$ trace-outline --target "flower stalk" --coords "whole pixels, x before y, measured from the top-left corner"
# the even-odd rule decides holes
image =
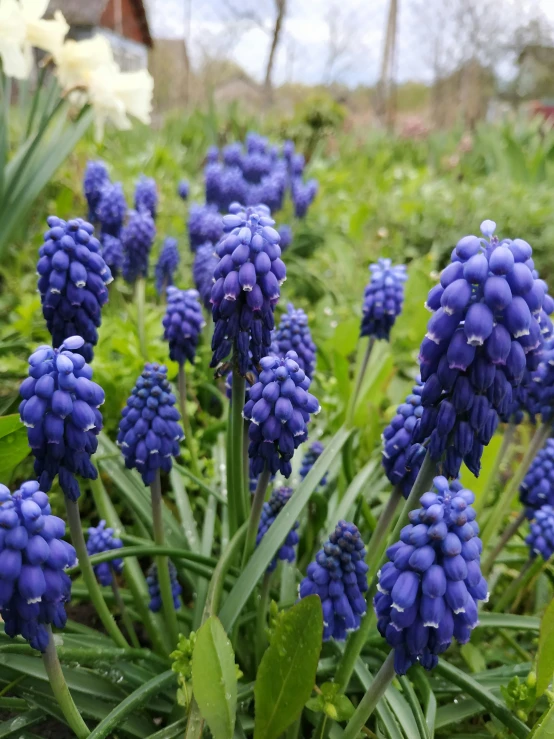
[[[233,371],[232,392],[229,421],[229,450],[230,454],[227,469],[227,483],[229,499],[231,534],[246,520],[245,496],[246,492],[244,474],[243,451],[243,418],[242,414],[245,400],[245,379],[235,367]]]
[[[352,426],[355,410],[359,395],[367,369],[375,342],[375,337],[369,337],[360,343],[363,348],[365,342],[365,350],[361,348],[363,352],[361,362],[358,363],[356,374],[354,380],[354,388],[350,396],[346,414],[345,424],[348,429]]]
[[[381,698],[384,694],[391,683],[395,675],[394,666],[394,649],[389,654],[373,680],[370,686],[358,705],[355,712],[348,723],[342,735],[342,739],[356,739]]]
[[[257,486],[253,497],[244,549],[243,556],[243,566],[247,562],[255,548],[260,519],[270,477],[270,472],[267,463],[258,479]]]
[[[187,410],[186,389],[186,377],[184,364],[180,363],[178,371],[179,406],[185,434],[185,442],[189,451],[191,459],[191,466],[193,474],[199,478],[201,477],[191,424],[189,415]]]
[[[145,330],[145,293],[146,285],[144,277],[138,277],[135,283],[135,298],[137,313],[137,326],[140,352],[144,360],[148,360]]]

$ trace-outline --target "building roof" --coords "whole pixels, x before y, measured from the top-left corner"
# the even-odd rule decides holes
[[[70,26],[92,26],[112,28],[111,24],[103,22],[106,16],[113,16],[113,0],[50,0],[47,11],[46,16],[52,16],[56,10],[60,10]],[[143,43],[151,48],[153,43],[150,31],[147,12],[143,0],[129,0],[123,3],[123,8],[131,6],[139,26]]]

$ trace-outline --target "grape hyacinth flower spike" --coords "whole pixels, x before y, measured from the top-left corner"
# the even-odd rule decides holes
[[[75,549],[63,539],[65,532],[65,522],[52,514],[48,496],[36,481],[23,482],[17,491],[11,494],[6,486],[0,484],[0,522],[2,533],[0,540],[0,610],[6,634],[12,638],[21,635],[35,649],[45,653],[49,642],[49,624],[63,630],[67,618],[64,604],[70,600],[71,590],[71,580],[64,570],[76,563]]]
[[[108,267],[109,267],[113,277],[117,277],[122,271],[124,261],[123,246],[121,240],[118,236],[113,236],[109,234],[104,234],[102,237],[102,256]]]
[[[178,184],[177,192],[180,198],[184,201],[188,199],[190,188],[188,181],[183,179]]]
[[[207,242],[197,248],[194,258],[192,272],[195,285],[200,295],[203,304],[206,309],[211,309],[211,293],[214,282],[213,275],[219,260],[215,252],[215,248],[211,242]]]
[[[121,182],[113,183],[108,182],[103,188],[101,192],[101,196],[96,211],[96,215],[101,227],[101,233],[102,239],[106,233],[119,238],[127,210],[127,205]]]
[[[382,463],[387,477],[393,486],[400,486],[403,496],[407,498],[417,477],[425,455],[425,447],[421,444],[412,444],[412,435],[416,424],[423,414],[423,407],[421,403],[421,397],[424,386],[419,375],[411,393],[407,396],[405,402],[398,407],[394,416],[382,434],[383,447],[382,458]]]
[[[216,244],[223,235],[223,226],[222,217],[215,205],[202,205],[192,204],[189,209],[188,228],[190,248],[193,253],[199,246],[208,242]]]
[[[87,551],[89,555],[99,554],[104,552],[122,548],[123,546],[122,540],[114,536],[113,528],[107,526],[105,520],[101,520],[97,527],[90,527],[88,530]],[[120,557],[107,562],[103,562],[93,567],[96,577],[99,583],[104,586],[110,586],[114,581],[113,575],[122,573],[124,561]]]
[[[199,293],[195,290],[180,290],[172,286],[167,288],[167,304],[166,313],[163,319],[164,333],[164,338],[169,344],[171,359],[182,366],[187,359],[192,365],[194,362],[200,333],[205,324],[199,300]]]
[[[82,336],[84,340],[80,352],[89,363],[93,356],[93,348],[99,339],[97,329],[101,323],[101,309],[108,299],[107,285],[113,280],[111,272],[101,254],[100,244],[94,236],[93,225],[81,219],[66,221],[51,215],[47,220],[49,227],[44,236],[44,242],[39,251],[39,259],[37,264],[38,288],[41,298],[43,314],[52,337],[53,347],[59,347],[65,339],[76,334]]]
[[[316,594],[321,599],[324,625],[323,640],[327,641],[332,638],[338,641],[345,640],[348,632],[359,629],[362,616],[366,613],[366,601],[364,595],[368,588],[367,577],[368,568],[365,562],[366,551],[358,529],[352,522],[340,521],[316,556],[315,561],[308,566],[305,577],[300,584],[299,592],[300,598]]]
[[[534,519],[536,511],[544,506],[554,506],[554,439],[549,438],[544,446],[535,457],[520,487],[520,501],[525,509],[525,514],[529,520]]]
[[[364,293],[361,328],[360,335],[389,341],[390,331],[401,312],[404,298],[404,290],[403,283],[407,280],[406,265],[393,265],[390,259],[380,258],[375,264],[371,264],[369,268],[371,274],[370,281],[366,287]]]
[[[179,442],[184,437],[179,422],[179,414],[175,406],[176,399],[172,392],[167,376],[167,368],[163,365],[147,363],[136,383],[122,413],[117,440],[122,452],[127,468],[136,468],[141,475],[145,485],[150,485],[154,480],[158,470],[169,472],[172,466],[172,457],[179,455]]]
[[[425,492],[420,500],[421,508],[411,511],[409,524],[401,530],[400,539],[387,549],[388,561],[379,572],[378,592],[373,600],[379,632],[394,650],[394,668],[397,674],[403,675],[418,660],[427,671],[436,666],[439,655],[447,649],[454,637],[461,644],[468,643],[472,630],[478,623],[478,601],[487,601],[487,584],[481,573],[480,558],[482,547],[472,505],[475,496],[457,481],[449,483],[445,477],[438,476],[433,479],[436,492]]]
[[[259,524],[256,542],[257,547],[283,508],[289,500],[293,492],[292,488],[288,487],[280,487],[272,492],[270,499],[264,503]],[[299,523],[297,520],[291,529],[288,533],[286,538],[267,568],[268,573],[273,572],[277,565],[277,560],[284,561],[291,563],[295,560],[296,554],[295,548],[299,540],[297,530]]]
[[[486,220],[480,227],[488,239],[470,235],[461,239],[454,250],[451,263],[441,272],[440,283],[430,291],[426,305],[433,312],[420,351],[420,370],[425,386],[421,396],[424,411],[414,430],[413,441],[423,443],[429,436],[429,451],[433,462],[442,463],[442,471],[447,477],[457,478],[463,460],[473,474],[479,474],[482,451],[494,434],[501,416],[506,413],[523,378],[528,362],[535,363],[534,353],[541,345],[541,330],[537,317],[544,301],[545,283],[533,276],[532,248],[522,239],[501,240],[494,236],[495,224]]]
[[[103,424],[99,407],[104,401],[104,392],[98,384],[92,381],[92,370],[81,355],[74,352],[82,347],[84,342],[80,336],[69,337],[57,350],[45,345],[40,347],[29,357],[29,377],[21,383],[20,392],[23,399],[19,407],[21,419],[27,428],[28,441],[35,459],[34,468],[42,490],[48,492],[57,473],[63,493],[71,501],[76,501],[80,494],[79,486],[75,475],[90,479],[96,479],[97,473],[90,456],[96,451],[98,442],[97,437]]]
[[[312,339],[308,323],[308,317],[302,309],[296,309],[290,302],[287,306],[287,311],[282,317],[280,323],[273,336],[274,353],[283,356],[290,350],[296,351],[298,358],[297,362],[311,380],[315,369],[316,357],[316,346]]]
[[[539,554],[546,563],[554,553],[554,508],[550,505],[544,505],[535,511],[534,518],[530,526],[530,533],[525,540],[529,547],[531,558],[535,558]]]
[[[154,220],[156,219],[158,202],[158,194],[156,184],[154,179],[142,175],[136,183],[134,201],[135,210],[139,212],[145,210],[149,213]]]
[[[271,474],[279,472],[285,477],[289,477],[292,471],[291,462],[295,449],[307,438],[307,427],[311,414],[317,414],[320,410],[319,401],[308,391],[311,381],[300,367],[295,351],[289,351],[284,358],[269,356],[263,358],[260,363],[261,370],[258,381],[250,388],[249,399],[244,408],[243,417],[251,422],[249,428],[250,443],[248,452],[252,462],[252,471],[254,475],[260,474],[266,466]]]
[[[269,354],[271,345],[271,332],[274,327],[274,308],[280,297],[280,285],[286,280],[286,266],[280,258],[279,236],[273,227],[274,223],[266,207],[260,206],[243,210],[238,206],[223,219],[226,235],[215,248],[220,260],[214,272],[215,282],[211,293],[212,311],[215,326],[212,342],[213,355],[211,366],[216,367],[235,349],[238,372],[244,376],[247,372],[251,354],[253,364],[258,364],[261,358]]]
[[[319,441],[314,441],[310,446],[302,459],[299,474],[301,479],[303,480],[311,470],[313,466],[324,450],[324,445]],[[319,483],[323,488],[327,483],[327,472]]]
[[[134,283],[140,278],[145,278],[148,273],[148,265],[150,252],[156,235],[156,229],[153,218],[148,211],[144,209],[140,211],[130,211],[128,222],[121,232],[121,239],[124,251],[123,278],[130,283]]]
[[[108,171],[104,162],[100,161],[88,161],[85,170],[83,181],[84,194],[88,205],[88,214],[87,218],[91,222],[97,221],[97,210],[102,194],[103,189],[110,181]]]
[[[146,580],[150,597],[149,608],[152,612],[159,612],[162,607],[162,596],[160,591],[160,587],[157,564],[153,564],[149,569],[147,575]],[[174,564],[168,559],[168,568],[174,609],[177,610],[181,607],[181,599],[180,597],[182,590],[177,578],[177,572]]]
[[[155,269],[156,289],[159,295],[163,294],[166,288],[174,284],[174,276],[180,261],[180,257],[177,240],[168,236],[164,241]]]

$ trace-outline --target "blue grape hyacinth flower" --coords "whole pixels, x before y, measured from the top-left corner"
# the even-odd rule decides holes
[[[286,266],[280,258],[279,236],[265,206],[243,210],[237,204],[232,213],[223,218],[226,235],[217,245],[216,252],[220,259],[214,273],[215,282],[211,292],[212,313],[215,325],[212,341],[213,358],[210,366],[217,367],[235,348],[239,374],[245,375],[251,358],[255,365],[271,351],[271,333],[274,327],[274,308],[280,298],[280,287],[286,278]]]
[[[124,261],[123,246],[120,238],[109,234],[104,234],[102,237],[102,257],[110,269],[111,273],[115,277],[121,273]]]
[[[424,386],[419,375],[410,394],[406,398],[405,402],[397,408],[396,413],[382,434],[383,449],[382,456],[382,465],[391,484],[400,486],[403,494],[407,498],[419,473],[425,454],[425,449],[423,444],[412,444],[412,435],[416,424],[423,414],[421,399]]]
[[[154,220],[156,219],[158,202],[158,193],[156,183],[154,179],[141,175],[135,186],[134,205],[136,211],[146,210]]]
[[[91,555],[122,548],[124,543],[119,538],[115,537],[113,528],[107,526],[105,520],[101,520],[97,526],[88,528],[87,551],[89,555]],[[122,573],[124,563],[122,558],[117,558],[109,561],[98,564],[93,567],[97,579],[100,584],[104,586],[110,586],[113,581],[113,575]]]
[[[187,200],[190,192],[190,186],[187,180],[182,179],[178,184],[177,192],[180,198],[185,201]]]
[[[152,564],[148,571],[146,579],[150,600],[148,608],[153,612],[159,612],[162,607],[162,600],[159,583],[157,564]],[[173,602],[175,610],[179,610],[181,606],[181,596],[182,589],[177,577],[177,571],[174,564],[168,559],[168,564]]]
[[[39,482],[29,481],[22,484],[12,495],[6,486],[0,484],[0,615],[4,622],[5,633],[12,638],[20,635],[35,649],[44,652],[49,642],[48,624],[63,630],[67,619],[64,604],[71,599],[71,580],[65,570],[76,563],[76,554],[72,545],[64,541],[65,523],[61,518],[52,515],[48,495],[40,489]]]
[[[299,178],[293,178],[291,185],[291,191],[295,214],[296,218],[304,218],[306,215],[317,194],[318,188],[318,184],[316,180],[312,179],[305,183]]]
[[[478,624],[478,601],[485,601],[488,597],[487,583],[481,573],[480,558],[482,547],[475,511],[472,507],[475,496],[457,481],[449,483],[444,476],[434,477],[435,492],[425,492],[420,499],[421,508],[409,512],[410,523],[402,529],[399,540],[387,549],[388,561],[379,572],[378,592],[374,599],[378,630],[394,650],[394,663],[396,674],[403,675],[418,660],[427,671],[438,664],[438,655],[446,650],[454,637],[461,645],[469,641],[472,629]]]
[[[308,377],[312,380],[316,362],[316,346],[312,339],[311,333],[308,324],[308,318],[304,310],[295,308],[291,302],[287,306],[287,312],[282,315],[280,323],[273,336],[273,345],[274,353],[284,357],[289,350],[295,351],[298,356],[297,361]]]
[[[98,384],[92,381],[92,370],[81,354],[73,353],[84,345],[80,336],[68,337],[58,350],[48,346],[41,346],[29,357],[29,376],[21,383],[20,392],[23,399],[19,407],[21,419],[27,429],[28,441],[35,459],[34,468],[42,490],[48,492],[56,475],[65,496],[74,502],[81,493],[75,474],[88,479],[96,479],[97,471],[90,459],[98,444],[97,436],[102,429],[103,421],[99,408],[104,401],[104,392]]]
[[[225,146],[222,151],[223,160],[226,165],[230,167],[235,166],[240,167],[243,153],[243,149],[242,144],[238,142],[234,142]]]
[[[250,442],[248,452],[252,462],[251,470],[254,477],[259,475],[266,465],[272,475],[280,471],[284,477],[289,477],[292,470],[290,461],[296,448],[307,438],[307,427],[311,414],[317,414],[320,410],[319,402],[308,390],[310,386],[310,380],[298,364],[296,352],[289,351],[285,358],[265,357],[260,361],[261,370],[258,381],[250,388],[249,399],[244,406],[243,417],[251,422],[249,428],[249,436]]]
[[[85,339],[80,351],[88,362],[92,360],[94,347],[99,339],[97,329],[101,323],[101,309],[108,300],[107,286],[113,279],[110,269],[101,254],[100,244],[94,236],[93,225],[81,219],[66,221],[51,215],[47,220],[49,227],[44,236],[44,242],[39,250],[39,259],[37,264],[38,288],[41,298],[43,314],[52,337],[53,346],[58,348],[67,337],[81,335]]]
[[[545,297],[546,283],[533,277],[532,249],[528,243],[520,239],[501,241],[493,235],[496,225],[488,220],[480,227],[489,240],[472,235],[461,238],[454,250],[451,263],[442,271],[439,284],[429,292],[426,305],[433,312],[420,351],[420,372],[425,385],[422,395],[423,414],[414,431],[413,442],[423,442],[429,437],[429,450],[432,460],[442,464],[442,471],[447,477],[457,478],[463,460],[474,475],[478,476],[483,449],[490,441],[501,417],[509,410],[516,390],[521,384],[529,361],[532,367],[536,366],[535,352],[541,345],[541,330],[538,318]]]
[[[194,363],[200,333],[205,324],[199,300],[199,293],[195,290],[181,290],[170,286],[167,290],[167,304],[166,313],[163,319],[164,333],[164,339],[169,342],[170,358],[182,365],[187,361]]]
[[[391,330],[402,309],[404,297],[404,288],[403,283],[408,279],[405,265],[392,265],[391,259],[381,258],[375,264],[371,264],[369,268],[371,274],[370,281],[366,287],[364,293],[361,328],[360,335],[381,339],[389,340]]]
[[[280,487],[272,492],[270,499],[264,503],[260,519],[256,541],[256,546],[258,546],[266,533],[274,522],[278,515],[289,500],[293,492],[292,488],[288,487]],[[299,523],[297,520],[291,529],[288,533],[286,538],[267,568],[267,572],[273,572],[277,565],[278,560],[291,563],[295,560],[296,554],[295,548],[299,540],[297,530]]]
[[[148,273],[149,256],[156,234],[156,228],[153,218],[147,210],[130,212],[128,222],[121,232],[121,239],[124,251],[123,278],[130,283],[134,283],[137,279],[146,277]]]
[[[219,158],[219,149],[216,145],[211,145],[208,149],[206,153],[206,163],[216,163]]]
[[[340,521],[316,556],[315,561],[308,566],[306,576],[301,582],[299,590],[300,599],[315,594],[321,599],[324,625],[323,640],[327,641],[332,638],[338,641],[345,640],[348,632],[359,629],[362,616],[366,613],[366,601],[364,595],[368,588],[367,577],[368,567],[365,562],[366,551],[358,529],[352,522]]]
[[[520,500],[525,509],[525,513],[528,519],[533,519],[536,511],[544,506],[554,506],[554,439],[549,438],[544,446],[537,454],[532,462],[519,490]]]
[[[190,206],[188,224],[189,241],[191,251],[195,252],[199,246],[208,242],[216,244],[223,235],[223,224],[222,217],[215,205],[200,205],[194,204]]]
[[[97,219],[97,210],[102,194],[103,189],[110,181],[108,170],[106,164],[102,161],[88,161],[86,165],[83,181],[84,194],[88,205],[88,220],[94,223]]]
[[[286,224],[284,224],[278,227],[278,232],[280,236],[280,244],[282,252],[284,252],[288,249],[292,242],[293,235],[291,227]]]
[[[180,257],[177,240],[168,236],[164,241],[155,269],[156,287],[157,292],[161,295],[164,289],[174,284],[174,276],[180,261]]]
[[[180,417],[175,405],[176,400],[167,378],[167,368],[163,365],[147,363],[123,409],[118,433],[117,442],[121,449],[127,468],[136,468],[141,475],[145,485],[150,485],[154,480],[159,469],[168,473],[172,467],[172,457],[179,455],[179,441],[185,437],[178,422]]]
[[[302,458],[301,465],[299,472],[300,478],[303,480],[310,471],[317,460],[323,452],[325,446],[319,441],[314,441],[310,446]],[[327,472],[319,483],[323,488],[327,483]]]
[[[531,558],[535,558],[538,555],[542,556],[545,562],[549,560],[554,553],[554,508],[550,505],[543,505],[534,512],[534,519],[531,523],[530,528],[530,532],[525,541],[528,544]]]
[[[197,248],[194,258],[192,272],[195,285],[200,295],[203,304],[206,309],[211,309],[211,294],[214,281],[214,272],[219,260],[212,242],[206,242]]]
[[[96,211],[96,215],[101,227],[101,235],[108,234],[119,237],[127,211],[127,205],[121,182],[113,183],[108,183],[103,187]]]

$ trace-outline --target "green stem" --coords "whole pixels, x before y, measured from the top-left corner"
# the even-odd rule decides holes
[[[122,621],[127,631],[131,643],[135,648],[140,649],[141,647],[133,624],[120,593],[119,587],[114,576],[111,585],[114,596],[115,602],[119,611]]]
[[[512,422],[509,423],[504,432],[501,446],[496,456],[493,467],[489,476],[487,486],[480,497],[473,505],[477,515],[478,520],[481,513],[484,508],[488,495],[494,488],[501,467],[506,458],[513,441],[515,435],[516,425]]]
[[[366,596],[366,600],[368,605],[366,613],[361,622],[360,628],[349,637],[340,663],[335,676],[335,681],[340,685],[340,691],[344,692],[354,670],[356,661],[368,637],[374,623],[373,616],[372,602],[376,587],[376,578],[374,574]],[[409,496],[405,503],[395,527],[387,541],[394,541],[398,539],[400,530],[407,523],[409,512],[417,507],[421,495],[430,489],[436,472],[436,466],[427,453]],[[382,555],[377,566],[373,565],[373,570],[377,571],[384,561],[384,557]],[[380,547],[383,552],[386,548],[382,543],[386,540],[384,531]],[[394,511],[390,511],[386,514],[392,518]],[[390,524],[382,527],[385,530],[390,528]]]
[[[43,653],[43,660],[46,672],[55,698],[68,724],[75,734],[78,739],[85,739],[89,736],[90,731],[81,716],[73,700],[63,674],[61,666],[54,643],[51,627],[47,626],[49,636],[49,640],[46,649]]]
[[[140,277],[136,280],[135,287],[135,299],[137,311],[137,323],[139,343],[140,352],[144,360],[148,360],[145,332],[145,293],[146,285],[144,277]]]
[[[368,337],[366,346],[361,363],[358,367],[354,381],[354,389],[349,399],[346,415],[345,425],[348,429],[352,426],[356,405],[361,388],[375,341],[374,337]]]
[[[124,577],[132,594],[135,607],[139,614],[141,622],[147,631],[156,654],[163,655],[167,653],[162,635],[156,626],[152,612],[148,609],[148,588],[141,568],[135,557],[126,559]],[[96,480],[90,480],[90,486],[95,504],[100,514],[114,530],[122,533],[124,529],[120,519],[106,491],[99,472]]]
[[[66,508],[72,543],[76,551],[83,578],[93,604],[107,632],[117,646],[128,649],[129,645],[116,623],[104,599],[94,573],[88,554],[82,528],[77,501],[70,500],[66,497]]]
[[[391,683],[395,675],[394,666],[394,650],[392,650],[374,678],[371,684],[358,705],[355,712],[348,723],[342,735],[342,739],[356,739],[359,733],[381,698]]]
[[[210,616],[216,613],[219,609],[224,584],[227,573],[243,544],[246,535],[247,525],[245,522],[237,531],[221,556],[211,578],[205,603],[203,617],[203,622]]]
[[[540,573],[545,564],[543,557],[539,556],[532,560],[528,560],[518,575],[505,590],[500,598],[492,610],[496,613],[503,612],[508,605],[510,605],[518,593],[526,588],[527,584],[537,575]]]
[[[399,503],[402,499],[402,492],[399,486],[395,486],[377,522],[376,527],[371,536],[368,548],[369,552],[366,558],[366,563],[369,568],[367,575],[368,577],[368,582],[371,582],[377,571],[386,549],[390,531],[393,525],[395,513]]]
[[[245,400],[245,378],[240,375],[238,371],[234,368],[232,382],[232,394],[230,410],[231,448],[231,454],[228,462],[230,481],[228,492],[230,506],[234,507],[236,514],[236,525],[240,526],[246,519],[244,467],[243,458],[243,412]]]
[[[525,520],[526,516],[523,510],[506,528],[482,566],[482,572],[485,577],[489,574],[496,561],[497,558],[507,543],[515,534]]]
[[[258,479],[256,490],[253,497],[244,549],[242,563],[244,567],[255,548],[259,524],[266,493],[270,478],[270,471],[266,463],[263,470]]]
[[[262,583],[260,597],[257,610],[256,629],[256,640],[255,645],[256,663],[259,664],[264,651],[267,645],[266,630],[266,616],[269,599],[270,589],[273,572],[266,571]]]
[[[179,630],[176,611],[174,605],[169,569],[169,559],[165,556],[159,554],[156,558],[157,571],[161,597],[166,624],[170,638],[171,648],[174,649],[178,642]],[[151,491],[152,511],[154,540],[157,545],[163,546],[165,542],[163,523],[163,507],[160,476],[158,469],[155,478],[150,487]]]
[[[483,547],[483,551],[485,551],[497,530],[503,523],[506,516],[522,482],[530,466],[536,455],[544,445],[551,432],[551,426],[548,424],[542,424],[535,433],[532,440],[527,449],[521,463],[517,466],[516,470],[509,483],[499,497],[497,502],[489,517],[481,535],[481,539]]]
[[[199,478],[201,477],[191,424],[187,409],[186,396],[186,378],[184,365],[179,363],[178,378],[179,404],[185,435],[185,442],[189,451],[191,459],[191,466],[193,474]]]

